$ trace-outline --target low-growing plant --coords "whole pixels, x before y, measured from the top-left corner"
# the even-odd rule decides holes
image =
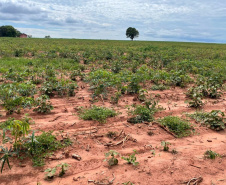
[[[185,87],[188,83],[192,81],[192,80],[188,75],[184,73],[185,72],[181,70],[179,71],[171,71],[170,77],[169,80],[170,80],[170,84],[176,86]]]
[[[60,167],[60,170],[59,177],[62,177],[68,169],[70,165],[66,163],[60,163],[62,164],[58,164],[57,167]]]
[[[204,156],[205,158],[214,159],[217,157],[219,157],[221,156],[217,153],[211,150],[207,150],[204,154]]]
[[[105,153],[105,158],[107,158],[103,161],[107,161],[109,166],[113,166],[118,164],[118,159],[115,157],[120,154],[119,153],[113,150],[108,151],[110,152]]]
[[[7,162],[9,168],[11,169],[11,167],[9,163],[9,157],[12,157],[14,153],[15,154],[17,153],[15,152],[14,152],[12,148],[8,149],[6,146],[5,148],[2,146],[0,146],[1,152],[0,150],[0,154],[4,154],[3,155],[0,159],[0,161],[4,161],[2,162],[1,173],[2,173],[5,163]]]
[[[202,122],[200,123],[203,124],[212,129],[215,130],[219,131],[220,130],[224,130],[225,128],[225,124],[226,124],[224,116],[225,116],[223,112],[219,110],[213,110],[210,112],[197,112],[193,114],[186,115],[194,119],[198,122]]]
[[[136,161],[136,156],[135,155],[137,154],[136,150],[133,150],[133,153],[127,157],[122,156],[122,159],[126,160],[128,164],[134,164],[132,165],[136,166],[140,163]]]
[[[168,89],[169,89],[169,87],[164,85],[165,84],[161,84],[157,85],[152,85],[151,90],[158,90],[162,91]]]
[[[122,95],[123,94],[119,91],[117,91],[114,96],[111,96],[111,103],[116,104],[118,104],[119,99]]]
[[[18,148],[21,142],[20,137],[21,139],[21,136],[25,137],[26,133],[27,135],[30,127],[28,123],[26,122],[24,122],[19,120],[15,120],[9,125],[10,131],[11,129],[11,134],[15,137],[14,141],[14,145],[17,149]]]
[[[171,152],[173,155],[174,153],[174,155],[178,153],[179,152],[175,149],[174,148]]]
[[[44,171],[47,172],[46,175],[46,180],[52,180],[54,177],[57,169],[56,168],[57,167],[52,168],[49,168]]]
[[[164,152],[165,151],[169,151],[169,145],[171,145],[171,143],[170,142],[162,141],[161,144],[163,147]]]
[[[147,100],[147,97],[148,93],[146,89],[141,89],[139,90],[138,99],[142,102],[143,102]]]
[[[100,123],[105,123],[107,118],[116,116],[117,114],[113,109],[109,109],[105,107],[100,107],[93,105],[95,106],[93,106],[89,109],[82,108],[79,110],[79,114],[80,118],[84,119],[85,120],[94,120],[99,122]]]
[[[131,114],[135,116],[136,117],[129,118],[127,121],[130,123],[137,124],[135,123],[149,122],[154,120],[153,114],[159,110],[158,103],[157,101],[153,100],[151,101],[147,101],[146,100],[145,105],[133,105],[131,111],[129,107],[129,114]]]
[[[43,166],[44,164],[44,159],[48,154],[49,156],[50,152],[54,151],[58,149],[63,148],[70,145],[71,143],[70,139],[66,139],[62,141],[58,141],[54,135],[52,135],[52,132],[43,132],[41,135],[35,136],[33,131],[33,133],[32,136],[27,139],[23,146],[26,150],[32,159],[33,161],[33,165],[36,166]]]
[[[52,180],[54,177],[57,171],[59,171],[59,175],[57,176],[62,177],[64,175],[70,166],[69,164],[65,163],[60,163],[62,164],[58,164],[56,167],[52,168],[49,168],[45,170],[46,174],[46,180]]]
[[[35,102],[36,107],[33,111],[40,113],[46,113],[44,114],[50,113],[53,108],[51,101],[50,101],[48,96],[47,95],[43,95],[39,97],[38,97]]]
[[[190,123],[185,120],[182,119],[178,117],[172,116],[167,116],[160,120],[161,125],[165,126],[178,137],[183,137],[188,136],[192,134],[192,130],[193,128]]]

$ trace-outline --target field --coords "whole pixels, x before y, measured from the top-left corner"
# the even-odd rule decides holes
[[[10,185],[79,184],[83,185],[88,184],[106,185],[110,184],[139,185],[167,185],[186,184],[221,185],[226,184],[226,133],[225,129],[226,95],[226,44],[216,44],[163,42],[129,41],[78,40],[68,39],[34,39],[0,38],[0,170],[0,185]]]

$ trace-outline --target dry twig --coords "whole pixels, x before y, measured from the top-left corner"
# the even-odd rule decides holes
[[[176,138],[178,137],[173,133],[174,132],[168,131],[170,130],[166,127],[156,122],[154,123],[157,124],[157,125],[168,133]]]
[[[197,185],[203,181],[203,178],[201,176],[197,178],[193,178],[190,180],[189,181],[187,184],[188,185]]]
[[[109,185],[114,183],[112,182],[116,179],[115,178],[114,174],[112,174],[113,178],[112,180],[105,179],[101,180],[102,182],[93,180],[88,180],[88,183],[92,182],[93,183],[99,185]],[[108,181],[106,182],[103,181]]]

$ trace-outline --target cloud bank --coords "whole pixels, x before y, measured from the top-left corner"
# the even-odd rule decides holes
[[[111,39],[122,40],[126,39],[125,32],[128,27],[135,27],[140,33],[139,40],[179,41],[212,42],[226,43],[226,27],[225,23],[226,13],[226,3],[222,0],[213,1],[211,0],[180,0],[133,0],[129,1],[121,0],[41,0],[1,0],[0,5],[0,20],[2,25],[11,25],[23,32],[33,35],[33,37],[43,37],[47,35],[58,38],[104,39]]]

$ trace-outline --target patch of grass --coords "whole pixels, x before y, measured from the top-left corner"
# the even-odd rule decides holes
[[[193,128],[190,123],[185,120],[182,119],[178,117],[172,116],[167,116],[160,120],[160,123],[164,126],[165,126],[171,131],[176,134],[177,137],[183,137],[188,136],[192,134],[192,130]]]
[[[81,108],[79,111],[79,117],[84,120],[94,120],[99,122],[100,123],[106,123],[106,119],[110,117],[113,117],[117,115],[116,111],[115,111],[111,109],[109,109],[105,107],[99,107],[94,105],[93,107],[89,109]]]

